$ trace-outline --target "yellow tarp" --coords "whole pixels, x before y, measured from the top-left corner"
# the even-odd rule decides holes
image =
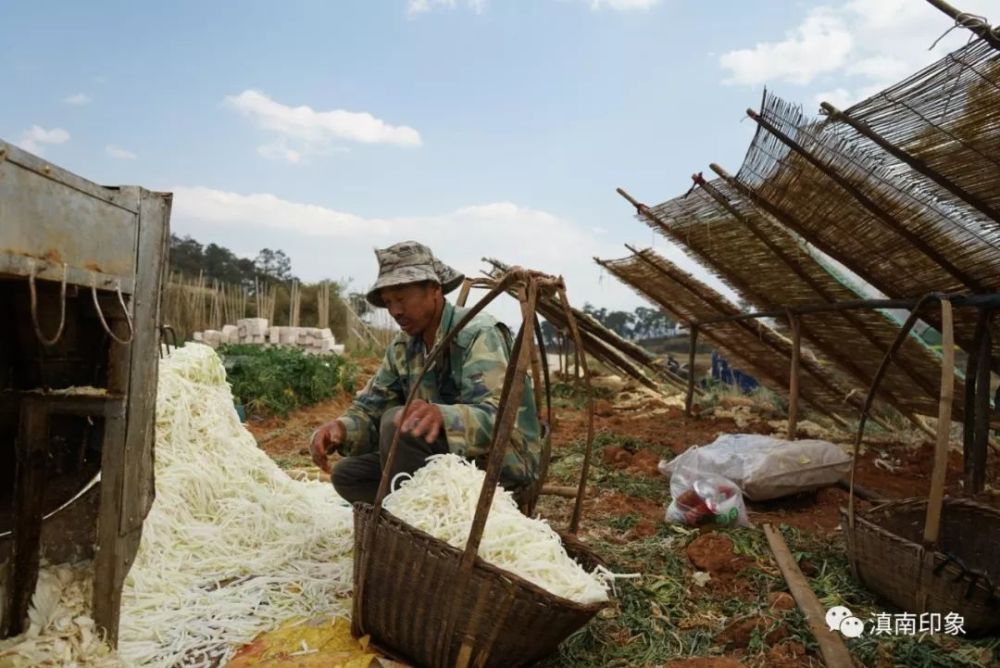
[[[367,668],[382,664],[378,662],[379,655],[368,649],[367,638],[356,639],[351,635],[351,622],[341,619],[318,618],[310,620],[294,620],[273,631],[260,634],[254,641],[240,649],[228,664],[228,668],[247,668],[251,666],[262,668]]]

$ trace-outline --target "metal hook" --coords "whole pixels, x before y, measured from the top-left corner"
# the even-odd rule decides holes
[[[114,333],[108,324],[102,311],[98,300],[96,282],[96,273],[92,273],[91,278],[92,297],[96,312],[105,331],[113,340],[120,344],[125,345],[130,344],[134,337],[134,330],[132,317],[125,303],[121,289],[120,280],[116,279],[115,284],[115,288],[129,331],[129,336],[125,339],[118,338]]]
[[[37,292],[35,280],[37,265],[33,260],[30,264],[29,281],[30,302],[32,322],[36,336],[43,346],[49,347],[55,344],[60,338],[63,332],[65,323],[67,277],[68,268],[66,263],[63,263],[63,271],[60,290],[60,320],[58,328],[54,336],[50,340],[43,335],[38,319],[37,304]]]

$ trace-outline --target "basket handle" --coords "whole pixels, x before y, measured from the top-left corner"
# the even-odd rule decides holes
[[[848,512],[848,526],[854,530],[856,515],[856,496],[854,491],[860,447],[870,409],[882,380],[899,349],[906,340],[919,317],[920,310],[927,303],[936,300],[940,301],[942,306],[942,339],[943,351],[941,385],[941,400],[939,404],[938,436],[936,448],[935,475],[937,467],[937,453],[944,433],[944,451],[946,456],[951,413],[951,398],[953,394],[954,353],[953,338],[952,305],[947,296],[941,293],[930,293],[921,297],[914,306],[883,359],[874,377],[863,405],[860,419],[853,446],[853,453],[849,489]],[[944,398],[946,391],[949,397],[946,415],[944,405]],[[940,507],[944,499],[938,501],[938,516],[940,516]],[[942,480],[945,471],[941,469]]]

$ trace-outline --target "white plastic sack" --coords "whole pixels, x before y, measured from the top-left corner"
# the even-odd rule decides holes
[[[748,499],[758,501],[814,490],[833,484],[850,471],[851,457],[839,446],[823,440],[806,440],[790,441],[754,434],[724,434],[707,446],[691,448],[670,462],[661,462],[660,471],[669,477],[682,466],[686,469],[724,477],[738,485]]]

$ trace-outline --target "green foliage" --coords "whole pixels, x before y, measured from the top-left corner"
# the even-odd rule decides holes
[[[287,347],[266,348],[254,345],[228,345],[220,349],[234,397],[247,407],[248,412],[266,415],[286,415],[291,411],[332,397],[340,389],[353,390],[358,371],[354,363],[333,355],[309,355],[297,348]]]
[[[587,390],[582,381],[578,382],[554,382],[551,387],[553,405],[571,407],[579,409],[585,408],[587,404]],[[611,399],[615,396],[611,389],[604,387],[592,387],[594,399]]]

